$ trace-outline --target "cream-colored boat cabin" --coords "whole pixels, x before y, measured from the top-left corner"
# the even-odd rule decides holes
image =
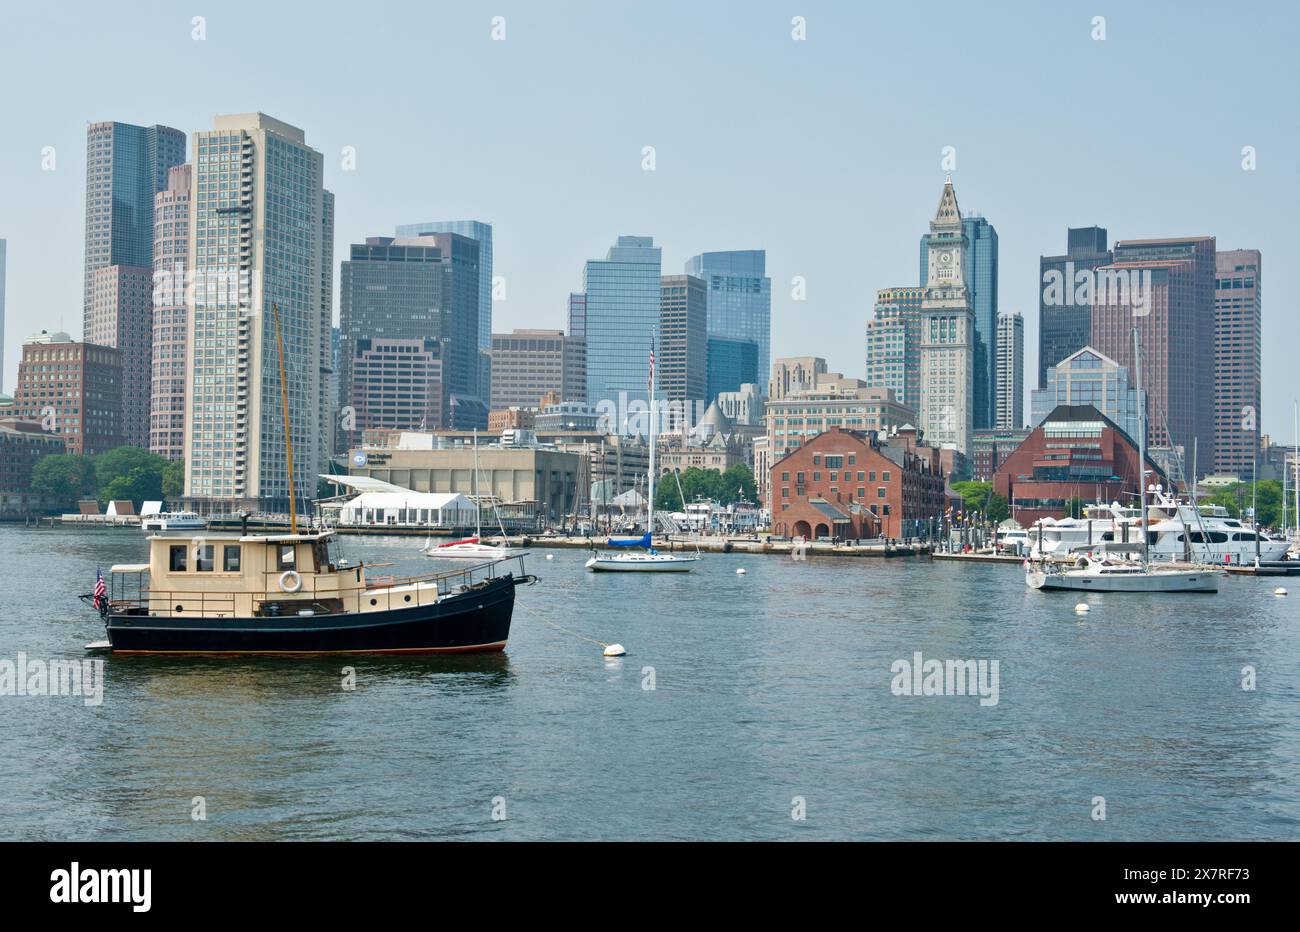
[[[367,582],[364,566],[336,562],[329,551],[330,530],[297,534],[239,535],[209,534],[197,537],[151,536],[149,563],[113,566],[112,574],[140,574],[139,606],[147,605],[148,614],[178,617],[269,617],[379,611],[431,604],[439,600],[439,581],[432,579],[394,580],[386,577]]]

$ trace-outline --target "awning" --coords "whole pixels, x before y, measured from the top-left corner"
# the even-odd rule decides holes
[[[851,519],[832,504],[823,499],[810,499],[809,503],[833,523],[840,523],[847,524],[851,523]]]
[[[143,564],[123,564],[110,566],[110,574],[141,573],[150,571],[150,564],[147,563]]]

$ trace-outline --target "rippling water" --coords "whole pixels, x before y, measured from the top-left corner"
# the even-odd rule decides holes
[[[0,696],[0,735],[7,759],[0,773],[0,837],[39,839],[1211,839],[1300,838],[1300,580],[1229,578],[1220,594],[1153,597],[1089,594],[1092,612],[1076,617],[1073,595],[1028,592],[1016,566],[709,554],[693,575],[593,575],[582,570],[585,552],[555,550],[528,558],[541,583],[519,591],[510,643],[505,654],[450,658],[354,659],[356,690],[343,690],[342,660],[252,660],[107,657],[103,705],[88,707],[78,698]],[[103,636],[97,617],[74,598],[92,587],[96,568],[146,557],[138,531],[0,528],[0,659],[82,657],[82,643]],[[928,658],[998,660],[999,702],[983,708],[976,697],[902,697],[891,694],[891,664],[918,651]],[[428,569],[413,540],[344,540],[348,557],[397,561],[397,573]],[[600,647],[548,624],[629,649],[622,660],[602,659]],[[1258,689],[1240,688],[1245,665],[1257,669]],[[195,796],[206,799],[207,821],[190,818]],[[1091,818],[1096,796],[1105,797],[1106,820]],[[1294,590],[1286,599],[1270,594],[1281,583]],[[807,818],[791,819],[800,796]],[[498,796],[507,818],[492,819]]]

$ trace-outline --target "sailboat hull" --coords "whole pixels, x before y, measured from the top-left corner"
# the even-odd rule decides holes
[[[634,553],[616,553],[614,554],[596,554],[587,561],[586,567],[593,572],[690,572],[698,561],[694,555]]]
[[[1214,570],[1176,571],[1108,575],[1090,574],[1085,571],[1070,571],[1047,573],[1037,570],[1031,570],[1026,573],[1026,584],[1031,588],[1042,590],[1117,592],[1155,592],[1159,593],[1180,592],[1217,592],[1223,572]]]

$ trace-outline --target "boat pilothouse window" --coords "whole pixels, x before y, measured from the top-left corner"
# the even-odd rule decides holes
[[[278,565],[280,570],[296,570],[296,548],[294,544],[289,544],[281,544],[278,549]]]
[[[198,572],[212,572],[215,568],[215,547],[212,545],[200,545],[195,547],[195,567]]]
[[[187,544],[171,545],[169,551],[169,572],[185,572],[187,569]]]
[[[225,545],[223,551],[223,571],[229,573],[238,573],[241,569],[241,548],[237,545]]]

